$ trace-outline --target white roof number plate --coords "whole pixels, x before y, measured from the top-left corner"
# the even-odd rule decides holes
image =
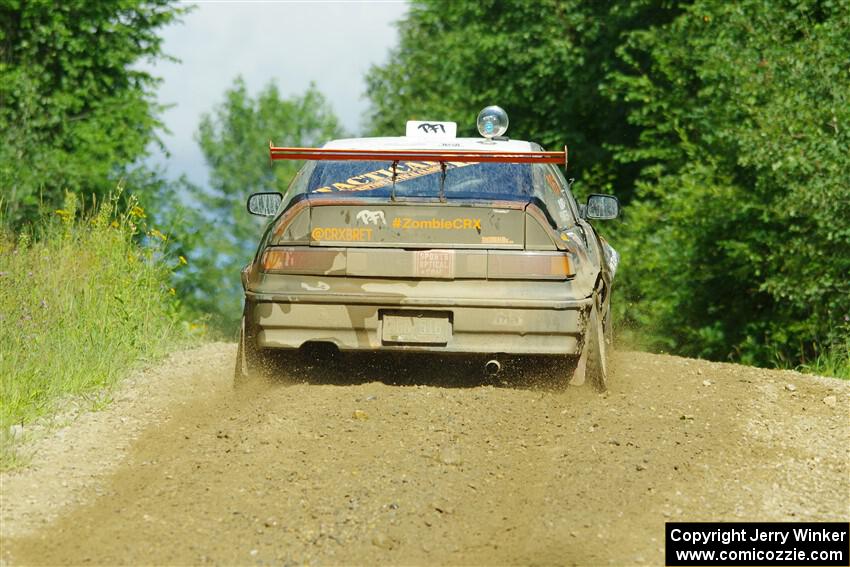
[[[448,138],[452,139],[456,138],[457,124],[453,122],[408,121],[406,125],[406,136],[410,138]]]

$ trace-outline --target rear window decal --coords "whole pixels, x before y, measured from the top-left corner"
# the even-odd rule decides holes
[[[391,167],[372,171],[359,175],[350,177],[344,181],[337,182],[314,189],[312,193],[348,192],[357,191],[369,191],[390,186],[393,182],[393,172]],[[401,162],[396,167],[396,177],[395,181],[397,185],[408,180],[441,172],[440,162]],[[446,162],[447,170],[473,165],[478,162]]]
[[[561,188],[555,178],[551,173],[545,174],[545,179],[549,187],[556,196],[560,196],[562,191]]]

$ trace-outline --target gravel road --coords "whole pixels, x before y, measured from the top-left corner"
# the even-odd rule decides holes
[[[610,391],[600,396],[587,387],[551,388],[549,366],[529,363],[505,371],[496,384],[487,382],[473,361],[344,357],[333,364],[306,365],[288,379],[234,390],[231,384],[235,345],[213,344],[182,353],[128,380],[105,411],[85,414],[27,445],[32,455],[29,468],[2,474],[2,564],[78,564],[464,564],[663,564],[664,521],[850,520],[850,382],[644,353],[616,352]]]

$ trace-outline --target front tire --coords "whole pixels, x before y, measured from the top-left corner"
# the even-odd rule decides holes
[[[609,367],[608,356],[608,339],[603,320],[599,315],[599,310],[595,301],[589,315],[585,338],[585,349],[587,349],[587,356],[586,379],[597,391],[602,392],[606,391],[608,386]]]

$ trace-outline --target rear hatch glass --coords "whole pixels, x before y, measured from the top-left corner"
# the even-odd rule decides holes
[[[553,207],[556,214],[567,214],[565,202],[554,186],[543,181],[551,166],[538,164],[482,163],[407,161],[395,163],[383,161],[310,161],[298,174],[287,192],[291,203],[307,200],[310,204],[300,222],[292,223],[287,240],[308,241],[315,246],[442,248],[495,248],[522,249],[527,243],[530,229],[533,233],[534,249],[551,248],[551,239],[541,233],[543,227],[533,220],[529,222],[524,211],[527,204],[535,203],[549,219],[549,225],[554,229],[559,219],[551,216]]]
[[[527,164],[445,162],[445,168],[438,162],[413,161],[399,162],[394,168],[392,162],[370,161],[325,161],[313,162],[312,167],[307,167],[291,189],[291,193],[305,193],[309,195],[362,198],[390,198],[393,194],[398,198],[435,199],[439,197],[442,183],[446,199],[494,199],[527,200],[532,192],[532,182],[531,167]]]

